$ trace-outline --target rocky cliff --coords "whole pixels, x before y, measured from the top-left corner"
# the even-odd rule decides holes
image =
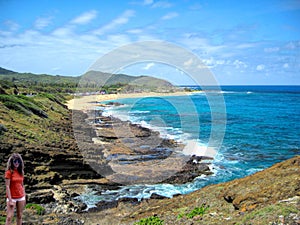
[[[98,132],[87,123],[88,115],[78,111],[73,114],[73,118],[79,123],[73,125],[81,127],[75,134],[76,138],[81,140],[79,148],[76,143],[72,126],[72,114],[63,104],[63,99],[48,95],[46,96],[36,96],[33,100],[25,99],[31,103],[25,104],[22,99],[10,108],[0,101],[0,170],[3,175],[7,159],[12,152],[19,152],[24,157],[26,178],[25,182],[28,195],[28,202],[38,203],[46,207],[45,215],[33,215],[29,209],[25,210],[25,224],[131,224],[145,218],[156,218],[164,221],[164,224],[278,224],[299,224],[300,220],[299,208],[300,204],[300,155],[291,159],[277,164],[270,168],[247,177],[221,184],[208,186],[200,190],[187,195],[177,196],[171,199],[161,199],[161,196],[154,196],[154,199],[140,201],[124,199],[113,203],[100,202],[97,209],[88,213],[82,213],[86,206],[77,204],[73,200],[80,190],[90,184],[95,184],[112,189],[119,185],[109,181],[97,173],[90,166],[92,160],[104,161],[108,154],[121,154],[127,160],[137,160],[136,156],[146,154],[141,151],[132,158],[132,151],[134,144],[130,148],[121,145],[111,132],[107,129]],[[191,167],[193,159],[167,182],[180,181],[187,182],[202,171],[209,174],[206,168]],[[148,130],[133,126],[134,134],[146,140],[156,139],[158,135]],[[0,201],[2,211],[5,207],[5,194],[4,177],[0,176],[0,187],[2,195]],[[102,145],[95,145],[94,137],[111,144],[104,149]],[[112,174],[111,167],[104,163],[102,169],[105,175]],[[112,123],[111,119],[100,118],[106,122],[97,126],[109,127]],[[164,146],[175,147],[176,143],[160,141]],[[97,157],[83,157],[82,150],[86,153],[92,155],[97,151]],[[119,158],[111,161],[116,163],[123,162]],[[23,105],[22,110],[14,110]],[[116,126],[122,126],[119,120]],[[122,138],[127,138],[125,133]],[[191,171],[193,176],[189,175]]]
[[[132,224],[135,222],[148,219],[148,221],[164,221],[163,224],[185,225],[196,224],[268,224],[291,224],[295,225],[300,224],[300,155],[293,158],[277,164],[267,169],[247,177],[220,184],[208,186],[204,188],[189,194],[177,196],[171,199],[151,199],[137,204],[133,202],[120,202],[117,207],[105,211],[79,215],[74,215],[72,219],[83,222],[80,224],[97,224],[100,220],[102,225],[115,224]]]
[[[2,175],[0,178],[0,187],[2,195],[0,201],[1,205],[1,209],[5,209],[5,196],[4,173],[8,158],[13,152],[17,152],[21,154],[24,160],[25,166],[25,187],[30,201],[39,203],[48,202],[53,200],[53,193],[50,191],[54,185],[62,183],[63,180],[86,179],[96,179],[101,178],[88,164],[84,162],[82,155],[74,139],[74,135],[71,121],[72,115],[70,111],[62,104],[61,100],[52,96],[38,96],[29,101],[33,101],[46,116],[42,116],[31,113],[28,114],[6,107],[4,103],[0,101],[0,124],[1,128],[0,137],[0,171]],[[87,138],[86,142],[90,142]]]

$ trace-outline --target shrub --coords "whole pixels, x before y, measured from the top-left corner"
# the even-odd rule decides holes
[[[5,224],[6,222],[6,217],[2,216],[0,216],[0,224]]]
[[[204,204],[203,204],[199,207],[195,207],[191,212],[184,214],[185,213],[180,213],[177,218],[180,219],[185,216],[190,219],[194,218],[196,216],[203,216],[209,208],[209,206],[207,206]]]
[[[200,207],[195,207],[191,212],[186,215],[188,219],[189,218],[192,218],[199,215],[202,216],[203,216],[208,209],[208,207],[203,205]]]
[[[45,212],[45,208],[37,204],[32,203],[28,203],[30,204],[27,204],[25,208],[28,209],[30,209],[35,210],[38,215],[43,215]]]
[[[28,115],[34,114],[40,117],[47,118],[48,116],[37,104],[34,100],[29,98],[25,96],[2,95],[0,95],[0,96],[0,102],[1,102],[8,108],[19,112],[23,114]]]
[[[141,219],[139,222],[134,223],[134,225],[163,225],[163,222],[165,222],[158,217],[156,216],[152,216],[150,217]]]

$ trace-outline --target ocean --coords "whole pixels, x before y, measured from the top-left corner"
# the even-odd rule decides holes
[[[123,187],[118,190],[107,191],[99,197],[90,192],[80,197],[90,206],[101,200],[112,200],[124,197],[128,197],[141,199],[150,197],[153,192],[170,198],[175,194],[186,194],[208,185],[227,181],[243,177],[264,169],[276,163],[300,154],[300,86],[222,86],[221,91],[209,86],[207,93],[197,92],[183,96],[149,97],[130,99],[120,99],[116,101],[124,105],[106,109],[105,114],[114,116],[159,131],[162,137],[169,138],[186,144],[191,141],[195,142],[201,147],[210,145],[214,147],[214,139],[218,139],[216,146],[216,154],[212,163],[211,168],[214,174],[210,176],[200,176],[190,183],[179,185],[164,184],[150,185],[135,185]],[[191,89],[200,90],[199,86],[190,86]],[[213,99],[223,99],[222,105]]]

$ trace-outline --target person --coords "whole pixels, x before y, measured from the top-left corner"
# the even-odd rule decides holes
[[[20,154],[16,153],[13,153],[10,157],[7,163],[7,168],[5,174],[6,193],[7,201],[7,210],[6,225],[10,225],[12,221],[14,214],[14,209],[17,208],[17,225],[21,225],[22,224],[22,220],[23,212],[25,205],[26,201],[26,197],[24,185],[23,180],[24,182],[24,163],[22,158]]]

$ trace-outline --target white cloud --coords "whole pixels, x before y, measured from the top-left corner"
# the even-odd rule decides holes
[[[56,29],[52,32],[53,35],[62,37],[65,36],[69,36],[73,35],[73,32],[77,25],[85,25],[97,17],[97,11],[93,10],[92,10],[84,13],[83,13],[72,20],[66,25],[62,27],[60,27]]]
[[[264,52],[270,53],[277,52],[281,49],[278,47],[272,47],[268,48],[264,48]]]
[[[101,28],[94,31],[94,34],[101,35],[108,31],[112,30],[116,28],[121,25],[128,23],[129,19],[135,15],[135,11],[131,10],[126,10],[123,14],[118,17],[102,27]]]
[[[149,5],[153,4],[154,1],[152,0],[144,0],[143,5]]]
[[[8,28],[9,31],[15,31],[19,29],[19,24],[16,23],[16,22],[9,20],[5,21],[4,23]]]
[[[287,49],[290,50],[294,50],[298,48],[300,48],[300,41],[292,41],[288,43],[285,45],[286,50]]]
[[[128,32],[126,33],[135,34],[140,34],[144,31],[141,29],[131,29],[126,31]]]
[[[263,64],[259,64],[261,65],[257,65],[256,69],[257,71],[261,71],[265,69],[265,65]]]
[[[154,66],[156,64],[152,63],[148,63],[148,65],[147,63],[145,67],[143,67],[144,70],[148,70]]]
[[[129,3],[135,5],[150,6],[152,8],[169,8],[173,6],[173,4],[167,1],[160,1],[148,0],[140,1],[136,0],[138,1],[133,1]]]
[[[287,63],[286,62],[283,66],[283,68],[286,68],[284,69],[289,68],[289,64]]]
[[[172,4],[170,2],[164,1],[158,1],[152,4],[152,8],[168,8],[172,7]]]
[[[224,60],[216,60],[216,64],[219,65],[223,65],[227,62]]]
[[[97,17],[97,12],[96,10],[93,10],[86,12],[73,19],[71,22],[73,24],[78,24],[80,25],[87,24],[91,21]]]
[[[245,63],[239,60],[235,60],[233,63],[233,64],[237,69],[242,68],[246,68],[247,66]]]
[[[214,45],[210,44],[208,39],[202,37],[196,34],[191,34],[187,33],[185,34],[184,34],[182,39],[179,40],[179,42],[183,44],[190,50],[197,51],[198,54],[209,54],[213,53],[218,52],[224,48],[226,46],[222,45]]]
[[[57,36],[63,37],[64,36],[70,36],[73,32],[73,27],[71,26],[64,26],[66,27],[62,27],[55,29],[52,33],[52,35]]]
[[[191,66],[193,64],[193,60],[191,57],[190,59],[184,62],[184,66],[187,67]]]
[[[162,20],[167,20],[172,19],[178,16],[179,14],[175,12],[171,12],[162,17]]]
[[[52,17],[41,17],[37,19],[34,23],[34,27],[39,30],[40,30],[46,27],[51,23],[52,19]]]

